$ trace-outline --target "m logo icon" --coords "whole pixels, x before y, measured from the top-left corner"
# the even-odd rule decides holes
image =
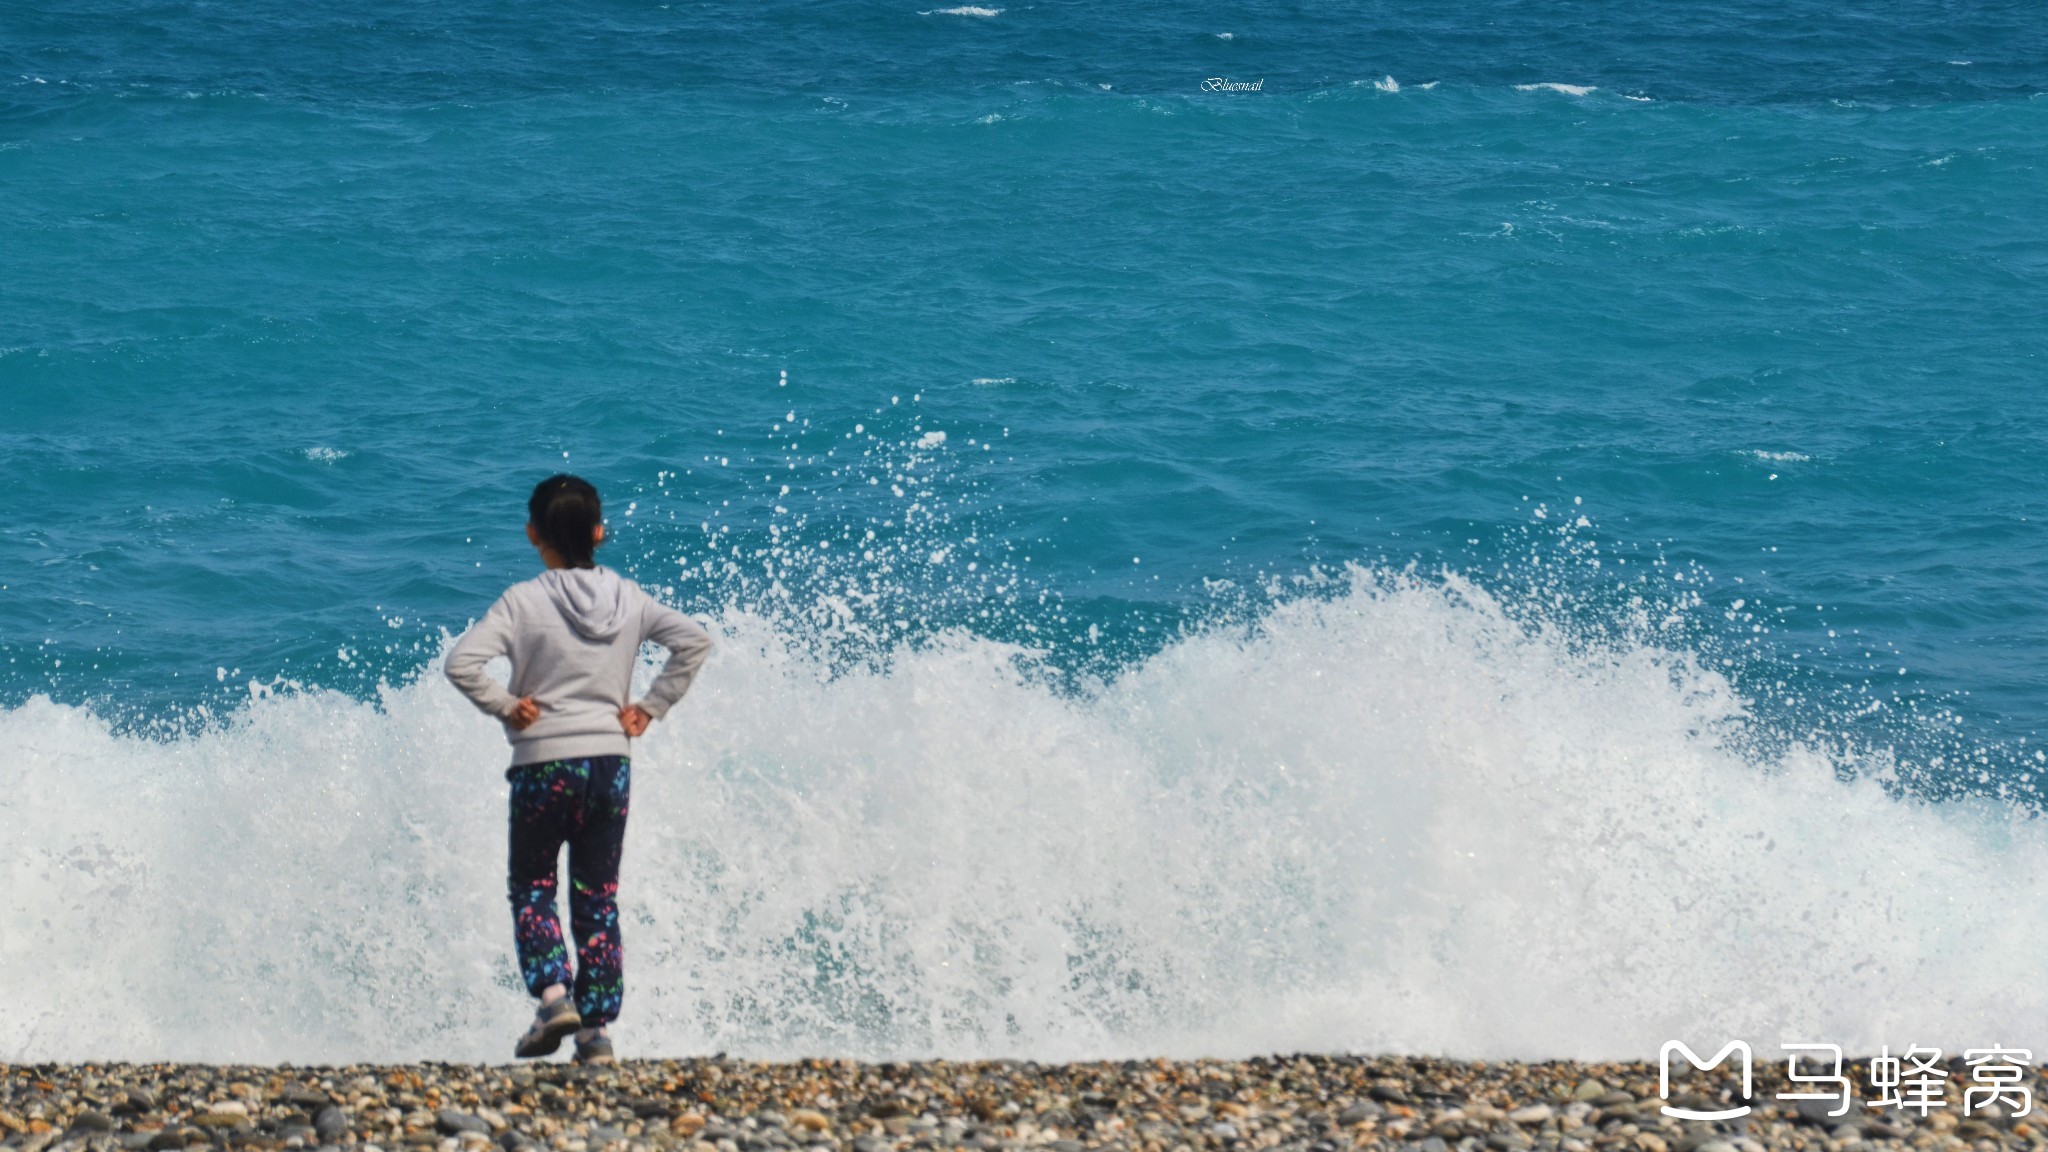
[[[1701,1120],[1723,1120],[1745,1116],[1752,1110],[1746,1102],[1753,1096],[1752,1057],[1751,1048],[1741,1040],[1730,1041],[1709,1060],[1703,1060],[1683,1042],[1674,1040],[1665,1043],[1660,1050],[1659,1096],[1667,1102],[1660,1110],[1664,1115],[1680,1119]],[[1668,1103],[1670,1096],[1670,1059],[1674,1051],[1680,1053],[1697,1070],[1706,1071],[1718,1066],[1732,1053],[1739,1052],[1741,1057],[1742,1096],[1745,1103],[1739,1107],[1715,1111],[1705,1111],[1673,1107]]]

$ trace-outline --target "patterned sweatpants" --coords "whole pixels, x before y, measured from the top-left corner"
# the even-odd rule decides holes
[[[527,989],[537,998],[549,985],[573,983],[556,907],[557,858],[565,842],[569,848],[571,926],[578,947],[573,979],[574,1000],[587,1029],[614,1021],[622,998],[621,946],[616,895],[623,836],[628,813],[630,766],[628,758],[614,755],[512,766],[506,774],[510,786],[509,889],[519,964]]]

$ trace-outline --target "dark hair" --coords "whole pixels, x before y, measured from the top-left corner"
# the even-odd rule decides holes
[[[593,568],[594,530],[602,523],[601,502],[597,490],[581,478],[567,474],[557,474],[542,481],[534,489],[528,504],[530,522],[543,542],[573,568]]]

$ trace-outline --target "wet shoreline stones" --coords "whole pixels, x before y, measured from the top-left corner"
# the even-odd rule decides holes
[[[0,1152],[867,1152],[1781,1152],[1864,1152],[2028,1148],[2048,1152],[2048,1115],[2013,1117],[1996,1108],[1963,1115],[1963,1069],[1949,1081],[1947,1103],[1924,1117],[1854,1102],[1843,1117],[1828,1103],[1778,1101],[1784,1078],[1759,1067],[1752,1115],[1722,1122],[1683,1121],[1661,1115],[1654,1064],[1494,1063],[1391,1057],[1290,1056],[1239,1061],[1128,1061],[1053,1065],[1008,1061],[871,1064],[826,1060],[763,1063],[721,1059],[633,1061],[593,1069],[558,1063],[503,1066],[444,1064],[321,1067],[136,1064],[0,1065]],[[1705,1109],[1726,1106],[1727,1097],[1687,1096],[1681,1084],[1671,1103]],[[1868,1084],[1865,1065],[1850,1065],[1851,1082]],[[2038,1094],[2046,1085],[2031,1072],[2025,1083]]]

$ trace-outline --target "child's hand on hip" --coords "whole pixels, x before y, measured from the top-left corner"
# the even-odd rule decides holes
[[[619,711],[619,719],[622,727],[629,737],[636,738],[643,734],[651,722],[649,714],[636,705],[628,705]]]
[[[536,722],[539,717],[539,706],[532,696],[520,698],[513,710],[505,719],[505,724],[516,731],[522,731]]]

